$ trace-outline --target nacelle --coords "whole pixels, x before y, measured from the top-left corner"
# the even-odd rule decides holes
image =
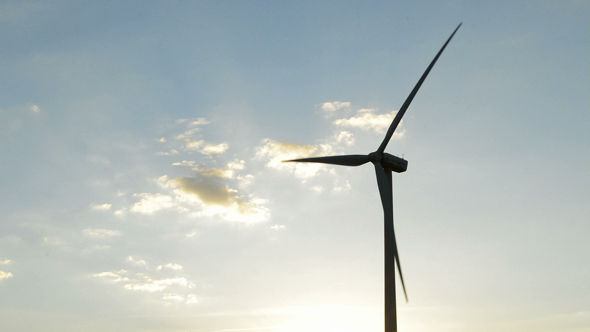
[[[387,168],[395,172],[400,173],[405,172],[407,169],[408,161],[402,158],[386,153],[384,153],[382,158],[381,163],[384,168]]]

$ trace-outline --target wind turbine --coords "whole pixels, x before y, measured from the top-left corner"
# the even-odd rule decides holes
[[[382,142],[376,151],[365,155],[348,155],[319,157],[288,160],[283,162],[301,162],[320,163],[347,166],[359,166],[369,162],[374,164],[379,191],[384,213],[384,253],[385,313],[385,332],[397,332],[396,296],[395,279],[395,266],[397,266],[406,301],[408,300],[399,257],[394,230],[393,217],[392,171],[399,173],[407,171],[407,160],[398,157],[384,152],[385,149],[406,111],[422,84],[442,53],[461,25],[460,23],[456,28],[429,65],[397,113]]]

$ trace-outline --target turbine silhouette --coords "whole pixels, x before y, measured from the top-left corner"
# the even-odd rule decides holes
[[[442,53],[461,25],[460,23],[456,28],[429,65],[397,113],[387,132],[383,141],[377,150],[367,155],[352,155],[330,156],[287,160],[282,162],[301,162],[320,163],[347,166],[359,166],[369,162],[374,164],[379,191],[384,213],[384,231],[385,285],[385,332],[397,332],[396,296],[395,281],[395,266],[397,266],[406,302],[408,298],[403,277],[394,230],[393,215],[392,171],[400,173],[407,170],[407,160],[384,152],[385,149],[406,111],[422,84]]]

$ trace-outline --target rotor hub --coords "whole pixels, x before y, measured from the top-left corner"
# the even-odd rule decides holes
[[[374,163],[381,162],[381,161],[383,158],[383,154],[376,151],[377,152],[373,152],[368,155],[370,161]]]

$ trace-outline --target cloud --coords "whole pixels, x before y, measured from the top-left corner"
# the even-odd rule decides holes
[[[203,140],[193,140],[188,136],[186,134],[182,134],[177,137],[178,140],[184,141],[184,150],[191,151],[196,151],[202,154],[211,156],[215,157],[221,155],[229,149],[229,145],[227,143],[223,143],[217,144],[209,143]]]
[[[0,270],[0,280],[12,278],[13,276],[13,274],[9,272],[5,272]]]
[[[237,190],[230,188],[216,172],[204,171],[200,169],[200,173],[195,177],[180,177],[174,178],[166,182],[167,186],[173,188],[177,200],[181,202],[193,205],[200,205],[201,211],[195,214],[196,216],[205,215],[218,215],[227,220],[234,221],[257,222],[269,219],[269,210],[262,205],[267,201],[258,198],[252,197],[247,201],[241,196],[237,195]]]
[[[232,178],[234,173],[233,170],[229,169],[217,168],[198,168],[193,168],[193,170],[197,172],[206,177],[215,177],[223,179],[230,179]]]
[[[332,113],[343,108],[349,108],[351,104],[350,102],[343,102],[336,101],[332,102],[326,102],[321,105],[321,109],[326,112],[331,113]]]
[[[173,301],[179,303],[183,302],[186,304],[193,304],[198,302],[195,295],[193,294],[187,294],[186,299],[185,298],[185,297],[179,294],[173,293],[165,293],[163,297],[162,296],[162,300],[169,301]]]
[[[188,294],[187,297],[187,299],[185,303],[187,304],[191,304],[198,303],[198,300],[197,300],[195,295],[193,294]]]
[[[172,164],[173,166],[190,167],[194,167],[195,162],[193,161],[188,161],[184,160],[181,162],[177,162]]]
[[[197,118],[196,120],[192,120],[190,123],[191,126],[197,126],[207,124],[210,122],[205,118]]]
[[[172,293],[167,293],[161,298],[164,300],[170,300],[174,301],[183,302],[185,301],[184,297],[178,294]]]
[[[126,260],[128,262],[133,265],[143,267],[147,267],[147,262],[144,260],[138,260],[136,259],[132,256],[128,256]]]
[[[243,160],[236,159],[234,160],[229,162],[227,165],[228,168],[234,170],[243,170],[245,167],[245,161]]]
[[[205,118],[198,118],[194,119],[180,119],[176,120],[176,123],[182,124],[184,123],[188,123],[189,126],[198,126],[207,124],[211,123]]]
[[[13,263],[15,262],[9,259],[3,259],[5,260],[0,259],[0,265],[9,265]]]
[[[198,177],[178,177],[170,180],[168,183],[179,190],[182,193],[192,195],[199,198],[203,203],[216,205],[227,206],[231,204],[236,198],[236,191],[220,181],[218,176],[205,173]]]
[[[189,238],[198,236],[201,234],[196,230],[192,230],[191,232],[187,233],[186,232],[186,237],[190,237]]]
[[[339,127],[344,127],[359,128],[363,130],[371,130],[379,134],[384,133],[389,127],[397,111],[393,111],[385,114],[375,114],[375,109],[362,109],[357,112],[357,115],[350,118],[337,119],[332,123]],[[404,131],[396,131],[396,136],[403,136]]]
[[[345,131],[340,131],[340,132],[336,134],[336,142],[339,143],[343,143],[348,146],[353,146],[355,142],[354,136],[351,132]]]
[[[83,230],[84,235],[94,237],[105,237],[120,236],[121,232],[117,230],[99,229],[93,229],[89,228]]]
[[[254,181],[255,177],[251,174],[249,174],[242,176],[238,176],[237,179],[239,182],[238,186],[242,189],[243,189],[251,185]]]
[[[183,269],[182,265],[174,263],[169,263],[164,265],[160,265],[155,269],[160,270],[164,269],[175,270],[181,270]]]
[[[91,207],[92,210],[110,210],[112,206],[111,204],[92,204]]]
[[[157,182],[166,193],[142,193],[133,195],[142,199],[131,206],[130,211],[145,214],[151,214],[164,209],[175,210],[181,212],[195,211],[189,214],[194,217],[217,215],[229,221],[257,222],[267,220],[269,216],[269,211],[264,205],[266,201],[251,195],[247,197],[238,194],[237,190],[230,187],[228,180],[235,178],[233,169],[196,167],[191,169],[196,173],[194,177],[178,177],[170,179],[166,176],[160,177]],[[246,181],[252,181],[253,176],[249,175],[237,178],[241,186]],[[192,163],[184,162],[182,163],[192,165]]]
[[[204,125],[210,122],[204,118],[198,118],[196,119],[185,119],[177,120],[178,124],[186,123],[189,129],[176,137],[176,140],[184,142],[182,148],[186,151],[196,151],[205,155],[216,157],[224,153],[229,149],[229,145],[225,142],[217,144],[207,142],[204,140],[194,138],[195,134],[201,130],[199,126]],[[166,138],[161,138],[159,142],[166,142]],[[160,154],[166,154],[165,152]]]
[[[223,153],[228,150],[229,146],[227,143],[221,143],[219,144],[206,144],[198,151],[201,153],[207,155],[213,156],[217,156]]]
[[[324,164],[310,163],[284,163],[283,160],[288,160],[320,155],[330,155],[332,152],[332,148],[329,144],[309,145],[300,145],[288,143],[282,143],[269,139],[265,139],[262,146],[259,146],[256,150],[256,157],[260,159],[268,159],[266,166],[271,169],[292,171],[297,177],[304,178],[312,177],[318,174],[321,170],[325,168]]]
[[[158,292],[170,288],[191,289],[195,287],[194,283],[190,282],[184,277],[173,277],[169,278],[155,279],[143,273],[135,273],[133,274],[125,270],[121,270],[112,272],[112,271],[98,273],[92,275],[93,277],[102,278],[110,282],[123,284],[123,288],[128,290],[144,292]]]
[[[141,200],[133,205],[130,209],[133,213],[134,212],[145,214],[152,214],[157,211],[164,209],[173,208],[178,208],[178,205],[174,202],[172,197],[167,195],[163,195],[158,193],[154,194],[146,193],[140,193],[138,194],[134,194],[134,196],[141,197]]]

